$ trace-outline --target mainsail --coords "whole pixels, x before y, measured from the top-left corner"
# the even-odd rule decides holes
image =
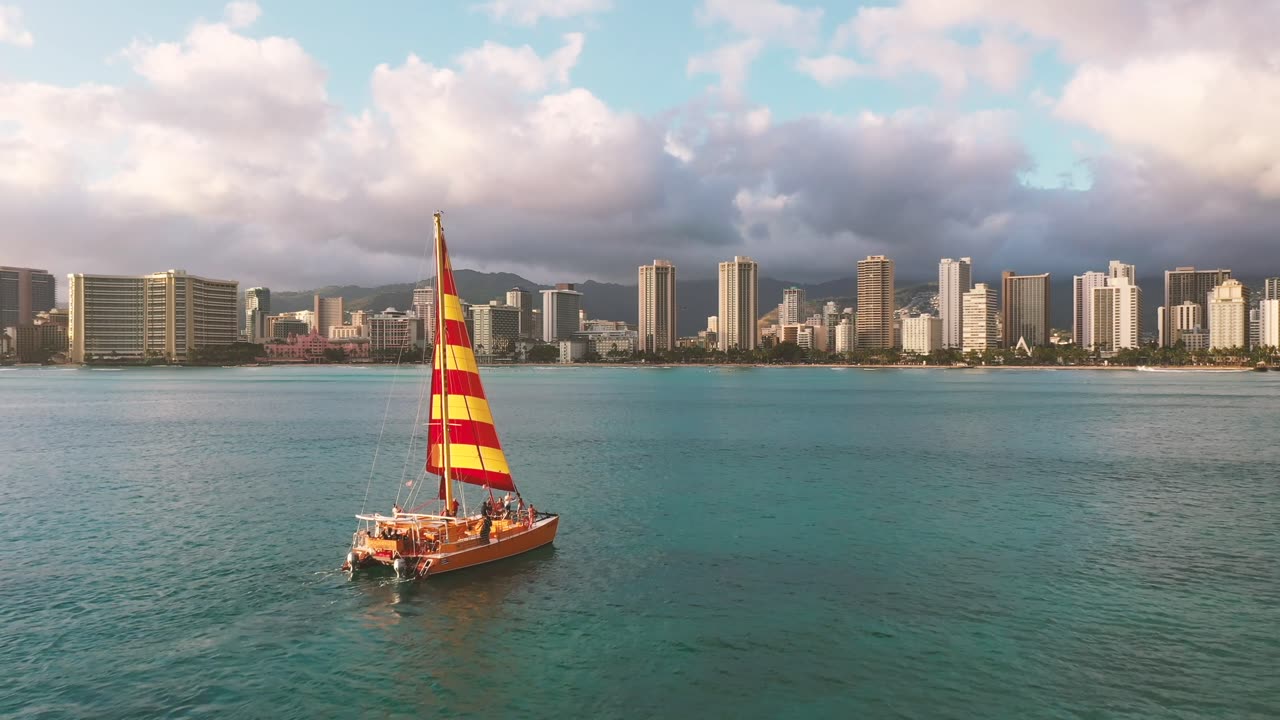
[[[427,472],[444,477],[446,466],[451,479],[499,490],[514,491],[515,487],[506,458],[502,450],[480,377],[445,244],[443,229],[437,228],[437,290],[436,333],[432,377],[432,407],[428,432]],[[442,481],[441,498],[445,495]]]

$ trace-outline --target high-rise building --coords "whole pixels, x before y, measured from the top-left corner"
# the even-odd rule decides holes
[[[943,258],[939,265],[938,311],[943,327],[943,346],[947,348],[962,348],[963,308],[963,294],[972,288],[972,258],[963,257],[958,260]]]
[[[555,288],[541,291],[543,297],[542,316],[543,340],[547,342],[572,339],[574,333],[580,331],[581,321],[582,293],[575,290],[572,283],[557,284]]]
[[[1260,346],[1275,348],[1280,348],[1280,298],[1261,300],[1259,304],[1259,326],[1258,341]]]
[[[754,350],[759,344],[758,307],[758,265],[752,258],[744,256],[735,256],[733,260],[719,263],[718,270],[719,281],[718,306],[718,331],[717,336],[718,348],[723,352],[731,349]]]
[[[902,348],[904,352],[926,355],[942,348],[943,323],[941,319],[934,317],[930,314],[923,314],[915,317],[907,317],[902,320]]]
[[[856,325],[858,347],[870,349],[893,348],[895,344],[893,320],[894,301],[894,262],[883,255],[872,255],[857,263],[857,308]]]
[[[476,355],[492,355],[502,353],[511,349],[520,336],[520,319],[521,309],[503,304],[497,300],[493,300],[489,304],[472,306],[471,310],[474,332],[472,340]]]
[[[281,340],[286,340],[291,336],[308,336],[314,329],[309,321],[297,318],[295,313],[286,313],[267,317],[265,321],[265,338]]]
[[[778,325],[784,325],[801,324],[805,301],[805,292],[802,288],[792,287],[783,290],[783,300],[779,307]]]
[[[319,334],[327,338],[330,327],[343,325],[345,320],[344,300],[341,296],[325,298],[317,294],[313,298],[314,327]]]
[[[419,339],[418,331],[420,327],[419,319],[406,312],[390,308],[366,318],[366,331],[370,341],[370,351],[387,356],[394,353],[398,357],[410,357],[404,353],[414,352],[413,347]]]
[[[1043,346],[1048,344],[1050,325],[1049,319],[1050,307],[1050,275],[1046,273],[1037,275],[1019,275],[1012,271],[1004,271],[1001,286],[1003,343],[1005,347],[1013,348],[1022,340],[1029,346]]]
[[[707,321],[706,331],[712,333],[718,332],[718,328],[719,324],[718,320],[718,316],[708,316]]]
[[[1190,300],[1188,300],[1174,307],[1170,311],[1166,310],[1166,331],[1169,335],[1171,344],[1176,344],[1184,333],[1203,329],[1205,325],[1202,306]]]
[[[235,281],[215,280],[189,275],[184,270],[171,270],[143,276],[70,275],[69,322],[68,331],[72,362],[82,362],[96,358],[140,360],[152,357],[183,361],[194,348],[232,344],[239,339],[239,323],[237,319],[238,285]]]
[[[37,314],[54,308],[56,304],[56,292],[54,278],[47,270],[0,266],[0,329],[10,327],[32,324]]]
[[[1092,337],[1093,325],[1092,302],[1093,290],[1106,286],[1107,274],[1095,271],[1091,271],[1073,277],[1073,334],[1074,342],[1081,348],[1091,348],[1094,344]]]
[[[412,305],[414,313],[422,324],[422,336],[428,344],[434,345],[437,321],[436,315],[435,290],[434,286],[415,287],[412,294]],[[353,325],[356,324],[353,317]]]
[[[1264,279],[1263,291],[1258,304],[1257,341],[1260,347],[1280,347],[1280,277],[1273,277]]]
[[[1117,260],[1111,260],[1108,267],[1107,277],[1112,278],[1127,278],[1131,284],[1137,285],[1136,268],[1133,264],[1127,264]]]
[[[653,265],[639,266],[638,303],[638,342],[640,352],[656,353],[667,352],[675,349],[677,336],[676,268],[669,260],[655,259]]]
[[[259,343],[268,337],[266,320],[271,314],[270,289],[263,287],[256,287],[245,290],[245,323],[243,335],[248,342]]]
[[[1249,310],[1249,329],[1248,348],[1253,349],[1260,347],[1261,331],[1261,319],[1262,311],[1260,302],[1259,306]]]
[[[1207,299],[1209,307],[1209,316],[1208,330],[1210,338],[1210,349],[1227,348],[1243,348],[1247,346],[1249,335],[1249,288],[1235,279],[1227,279],[1211,291]]]
[[[985,283],[977,283],[972,289],[963,295],[963,352],[975,351],[980,352],[999,347],[1000,337],[997,321],[998,317],[998,302],[995,291]]]
[[[534,338],[538,333],[538,328],[534,323],[533,312],[534,312],[532,295],[530,291],[517,285],[506,292],[506,305],[519,309],[520,336],[524,338]]]
[[[1092,328],[1090,332],[1091,346],[1101,350],[1110,351],[1139,347],[1141,326],[1141,291],[1125,273],[1107,277],[1106,285],[1092,290],[1091,307]]]
[[[856,326],[848,317],[844,317],[835,329],[835,342],[834,347],[836,352],[843,353],[851,352],[856,349],[857,345],[856,340]]]
[[[1221,269],[1199,271],[1192,267],[1179,267],[1174,270],[1165,272],[1165,294],[1163,307],[1171,313],[1175,307],[1189,300],[1201,307],[1201,317],[1205,319],[1210,330],[1212,323],[1207,310],[1207,299],[1210,292],[1231,277],[1231,270]],[[1171,336],[1174,322],[1166,322],[1160,342],[1162,346],[1171,346],[1177,341]]]

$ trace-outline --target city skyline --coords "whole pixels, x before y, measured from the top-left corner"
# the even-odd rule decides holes
[[[107,7],[6,0],[6,31],[0,38],[0,139],[19,154],[0,174],[10,264],[48,268],[57,278],[83,269],[120,275],[156,267],[191,267],[252,286],[300,289],[418,279],[432,209],[443,209],[467,240],[457,266],[509,270],[546,284],[572,277],[618,282],[651,257],[667,257],[696,279],[725,256],[752,255],[776,277],[805,283],[829,277],[829,257],[893,256],[900,284],[929,278],[940,256],[982,257],[981,268],[1018,267],[1065,276],[1121,256],[1145,269],[1189,265],[1257,266],[1280,237],[1280,189],[1271,170],[1280,159],[1269,92],[1277,85],[1268,28],[1280,22],[1274,3],[1232,14],[1215,3],[1137,3],[1126,14],[1060,4],[933,4],[913,0],[882,6],[843,3],[712,0],[647,9],[617,2],[521,2],[317,8],[290,0]],[[659,38],[664,50],[637,68],[634,38]],[[424,27],[449,27],[447,39],[421,32]],[[544,182],[550,166],[561,181]]]

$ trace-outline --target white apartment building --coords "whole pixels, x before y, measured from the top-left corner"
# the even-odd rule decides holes
[[[1141,290],[1124,274],[1108,277],[1105,287],[1094,288],[1091,300],[1092,309],[1091,347],[1109,351],[1138,347],[1140,343],[1141,317]]]
[[[835,351],[841,353],[851,352],[857,347],[856,338],[856,324],[849,318],[845,316],[835,328]]]
[[[1228,279],[1211,291],[1208,296],[1210,349],[1247,347],[1249,335],[1249,289],[1237,280]]]
[[[923,314],[916,317],[910,317],[902,319],[902,347],[904,352],[926,355],[943,348],[943,322],[941,318],[935,317],[930,314]]]
[[[999,347],[1001,330],[998,321],[999,314],[997,293],[985,283],[979,283],[963,295],[963,352],[975,351],[979,352]]]
[[[947,348],[962,348],[963,320],[963,294],[971,289],[972,279],[972,258],[964,257],[957,260],[945,258],[940,261],[939,272],[938,316],[943,324],[943,346]]]

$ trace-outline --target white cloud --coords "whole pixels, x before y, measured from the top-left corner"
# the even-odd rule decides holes
[[[1274,161],[1275,94],[1250,55],[1218,51],[1163,56],[1163,66],[1111,61],[1091,63],[1058,102],[1058,111],[1115,139],[1120,149],[1088,158],[1094,189],[1079,192],[1031,190],[1017,180],[1032,164],[1012,116],[996,112],[795,116],[744,103],[740,95],[747,69],[764,42],[753,37],[689,65],[689,73],[717,72],[724,91],[650,117],[622,111],[569,82],[585,42],[572,33],[549,52],[490,43],[437,64],[413,56],[371,70],[369,107],[344,110],[331,103],[323,67],[292,38],[249,38],[225,23],[199,24],[177,42],[137,43],[124,53],[136,77],[120,84],[68,86],[0,81],[0,158],[0,210],[10,262],[40,266],[61,261],[60,271],[142,272],[168,266],[284,287],[412,280],[433,209],[444,208],[461,237],[458,265],[502,269],[554,268],[554,276],[628,277],[638,261],[670,255],[690,278],[711,273],[716,260],[748,251],[772,277],[828,278],[845,274],[859,256],[882,251],[894,255],[904,276],[944,255],[972,254],[1003,265],[1063,271],[1118,256],[1148,265],[1257,262],[1280,235],[1280,206],[1267,193]],[[1161,74],[1184,82],[1153,87]]]
[[[261,8],[255,0],[237,0],[228,4],[225,9],[225,16],[227,24],[232,28],[240,29],[250,26],[261,16]]]
[[[865,7],[836,31],[835,42],[837,48],[853,44],[870,60],[872,70],[882,75],[893,76],[909,73],[921,73],[934,77],[947,92],[955,93],[965,89],[976,79],[999,91],[1012,92],[1021,83],[1030,55],[1030,48],[1008,37],[1007,31],[999,28],[983,28],[977,44],[959,42],[950,36],[951,29],[968,25],[973,20],[957,12],[965,3],[945,4],[909,0],[898,7]]]
[[[1056,110],[1062,117],[1085,124],[1122,145],[1151,149],[1212,177],[1238,181],[1271,198],[1280,198],[1280,76],[1274,69],[1280,66],[1280,52],[1275,53],[1271,67],[1245,64],[1225,53],[1196,52],[1137,59],[1114,68],[1089,64],[1081,67],[1066,87]]]
[[[16,6],[0,5],[0,43],[5,43],[20,47],[30,47],[34,45],[34,37],[24,24],[22,10]]]
[[[481,48],[469,50],[461,54],[458,59],[459,64],[464,70],[475,71],[491,76],[510,79],[528,93],[546,89],[551,82],[567,84],[571,70],[577,63],[584,45],[584,35],[580,33],[569,33],[564,36],[565,45],[543,60],[529,45],[514,48],[487,41]]]
[[[867,70],[863,65],[847,57],[835,54],[828,54],[820,57],[802,57],[796,61],[795,66],[798,71],[811,77],[821,85],[831,87],[839,84],[849,79],[866,74]]]
[[[476,6],[497,21],[506,21],[528,26],[536,25],[542,18],[555,19],[562,19],[606,11],[612,8],[612,0],[491,0],[493,1]]]
[[[743,93],[750,67],[762,49],[762,42],[756,39],[749,39],[740,42],[724,46],[712,51],[691,57],[686,66],[686,71],[689,76],[704,74],[713,74],[719,77],[718,90],[725,99],[736,102],[743,98]]]
[[[705,0],[697,15],[699,21],[705,24],[724,23],[739,34],[765,42],[777,42],[795,47],[807,47],[815,41],[820,30],[823,12],[821,8],[804,9],[775,0]]]

